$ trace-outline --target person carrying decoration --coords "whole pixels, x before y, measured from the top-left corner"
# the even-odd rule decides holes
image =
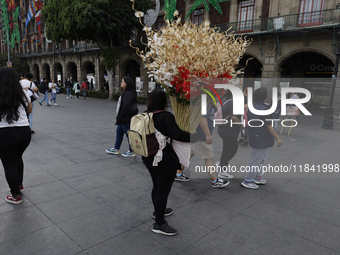
[[[168,197],[176,175],[176,171],[179,165],[179,159],[171,144],[173,139],[174,140],[190,143],[190,133],[180,129],[176,123],[174,115],[168,111],[164,111],[167,103],[166,93],[162,90],[153,90],[149,96],[147,102],[147,112],[163,111],[153,115],[155,129],[163,136],[167,139],[166,145],[162,151],[163,156],[159,162],[155,163],[155,156],[143,157],[142,158],[144,164],[147,168],[150,174],[153,184],[153,188],[151,194],[152,200],[154,207],[154,212],[152,216],[155,220],[151,230],[155,233],[166,235],[176,235],[178,231],[168,225],[167,221],[165,221],[164,216],[170,216],[174,211],[170,208],[166,208]],[[192,141],[196,141],[196,136],[192,135]]]

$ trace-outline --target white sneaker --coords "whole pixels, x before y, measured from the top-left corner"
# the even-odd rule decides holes
[[[218,172],[218,177],[222,179],[233,179],[234,176],[233,175],[229,174],[226,172],[220,172],[219,174]],[[220,165],[220,161],[219,161],[217,162],[216,163],[216,168],[217,170]]]
[[[54,103],[53,105],[57,106],[59,104]]]
[[[218,174],[218,178],[225,179],[233,179],[234,176],[230,174],[229,174],[226,172],[221,172],[219,173]]]
[[[68,96],[67,99],[69,98]]]

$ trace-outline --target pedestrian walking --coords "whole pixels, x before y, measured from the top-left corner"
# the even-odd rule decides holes
[[[199,140],[191,145],[191,153],[190,157],[191,159],[194,155],[200,158],[205,160],[205,165],[208,174],[211,180],[211,187],[216,188],[226,187],[230,182],[222,179],[223,178],[230,179],[230,176],[221,176],[222,178],[217,178],[214,170],[215,168],[213,161],[214,157],[212,144],[213,144],[212,132],[214,127],[213,126],[214,116],[215,110],[212,104],[207,107],[207,114],[203,117],[202,117],[199,125],[196,130],[197,135]],[[178,170],[176,176],[175,181],[189,181],[190,179],[183,174],[183,170]]]
[[[177,234],[178,231],[168,225],[167,221],[165,221],[164,216],[170,216],[174,211],[170,208],[166,208],[169,194],[176,175],[176,171],[179,166],[179,160],[177,155],[169,142],[165,142],[165,146],[162,152],[163,155],[159,162],[155,156],[146,157],[142,157],[143,162],[150,174],[153,184],[151,195],[154,208],[154,212],[151,217],[156,218],[151,230],[155,233],[172,236]],[[190,133],[181,130],[176,123],[174,115],[168,111],[164,111],[167,103],[166,93],[162,90],[153,90],[149,96],[147,102],[147,112],[163,111],[156,113],[153,117],[155,127],[165,139],[168,138],[184,142],[190,142]],[[193,139],[197,138],[196,134]]]
[[[72,98],[71,92],[72,88],[72,84],[70,80],[70,78],[68,78],[65,82],[65,86],[67,93],[67,98]]]
[[[22,203],[21,192],[23,189],[23,179],[24,165],[22,157],[31,140],[31,130],[29,126],[29,122],[27,116],[32,111],[32,107],[29,96],[24,91],[21,86],[16,72],[11,67],[5,67],[0,70],[0,135],[0,158],[2,162],[5,173],[6,180],[10,189],[11,195],[5,196],[5,201],[9,203],[18,204]]]
[[[115,124],[117,125],[116,132],[116,141],[114,147],[106,150],[107,153],[116,155],[120,153],[119,152],[124,135],[125,134],[129,143],[128,135],[127,132],[130,128],[130,123],[132,116],[138,114],[137,98],[135,85],[130,77],[124,77],[121,82],[121,88],[124,90],[118,101],[117,106],[116,113],[117,115]],[[129,150],[125,153],[122,154],[122,156],[127,157],[135,157],[135,154],[131,148],[129,144]]]
[[[37,93],[38,91],[38,87],[34,84],[36,83],[32,82],[33,76],[31,73],[27,72],[26,74],[25,72],[24,78],[20,80],[20,83],[23,89],[26,91],[30,88],[32,90]],[[31,134],[34,134],[35,132],[33,129],[33,118],[34,106],[34,102],[31,102],[32,107],[32,111],[31,112],[29,115],[29,125],[31,130]]]
[[[54,101],[54,105],[57,106],[56,101],[57,87],[57,83],[56,85],[54,78],[53,80],[52,78],[51,83],[49,83],[49,88],[51,91],[51,95],[52,97],[50,101],[49,102],[51,105],[53,100]]]
[[[274,145],[274,139],[276,139],[279,148],[281,146],[282,142],[276,132],[272,125],[272,121],[267,121],[268,119],[272,119],[272,115],[260,116],[253,113],[248,110],[248,117],[249,121],[252,120],[252,126],[248,126],[250,147],[252,148],[250,161],[248,169],[247,174],[244,180],[241,184],[243,187],[253,189],[258,189],[260,185],[266,184],[266,180],[263,177],[263,171],[262,166],[265,165],[268,154],[268,149]],[[264,88],[259,88],[254,92],[253,97],[253,105],[256,110],[267,110],[271,107],[265,103],[267,99],[267,90]]]
[[[221,169],[228,168],[229,162],[235,155],[238,149],[238,141],[237,141],[240,128],[244,129],[244,126],[240,124],[234,124],[235,122],[240,123],[241,115],[233,115],[233,102],[231,90],[227,90],[225,94],[226,95],[224,101],[222,109],[223,118],[227,119],[228,123],[218,126],[218,135],[222,138],[223,142],[222,155],[221,153],[220,163]],[[230,123],[233,122],[233,125]]]
[[[73,86],[73,90],[74,90],[77,97],[77,100],[79,100],[79,96],[80,88],[78,81],[75,81],[74,85]]]
[[[238,141],[241,146],[248,147],[249,144],[248,139],[247,127],[248,123],[247,111],[248,107],[247,98],[248,88],[246,87],[243,92],[244,94],[244,113],[241,119],[245,124],[245,129],[240,129],[240,137],[239,141]]]
[[[82,93],[84,97],[85,100],[86,98],[86,94],[88,90],[88,85],[85,80],[84,80],[81,87]]]
[[[51,106],[49,102],[48,96],[49,86],[47,80],[47,78],[43,78],[43,81],[41,85],[40,92],[45,95],[44,96],[43,99],[39,101],[39,104],[42,105],[42,102],[46,100],[47,104],[47,106]]]

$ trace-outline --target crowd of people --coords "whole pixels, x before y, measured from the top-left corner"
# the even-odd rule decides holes
[[[174,115],[170,112],[165,110],[167,103],[167,98],[164,90],[154,90],[149,96],[147,102],[147,112],[156,112],[153,119],[158,139],[163,139],[162,155],[160,159],[154,156],[142,157],[142,161],[149,172],[153,185],[151,194],[154,210],[152,217],[156,220],[151,229],[155,234],[174,235],[178,233],[174,228],[170,227],[164,217],[172,214],[173,210],[167,207],[167,201],[174,181],[187,181],[191,179],[184,175],[184,170],[172,145],[172,141],[191,142],[191,157],[195,156],[204,160],[206,167],[214,166],[214,156],[212,144],[213,123],[216,106],[212,104],[207,106],[207,114],[202,118],[194,135],[180,129],[176,123]],[[22,156],[30,142],[31,136],[34,132],[32,128],[35,93],[38,93],[38,84],[33,79],[33,75],[29,73],[18,76],[14,69],[6,67],[0,70],[0,140],[0,157],[4,167],[7,181],[11,192],[5,199],[9,203],[18,204],[22,202],[21,192],[23,191],[23,176],[24,168]],[[222,152],[219,163],[220,167],[228,167],[231,161],[236,154],[238,149],[240,130],[243,131],[241,135],[242,142],[247,141],[252,149],[249,164],[250,169],[241,183],[244,188],[258,189],[260,185],[265,185],[266,181],[263,177],[262,167],[265,163],[268,156],[268,149],[274,145],[275,139],[279,148],[282,143],[271,123],[267,121],[272,116],[259,116],[250,112],[244,104],[245,112],[243,116],[233,114],[233,100],[232,93],[228,90],[225,94],[222,107],[223,118],[231,120],[239,124],[233,126],[225,125],[218,126],[217,132],[223,143]],[[130,128],[131,118],[138,113],[136,89],[134,82],[130,77],[124,77],[121,82],[122,94],[118,102],[116,110],[116,141],[114,147],[105,151],[110,154],[119,154],[124,135],[128,138],[127,132]],[[39,90],[44,96],[39,102],[40,106],[45,100],[48,106],[56,105],[56,96],[59,86],[53,79],[49,82],[44,78]],[[233,176],[226,172],[221,172],[217,174],[213,171],[208,171],[212,188],[222,188],[228,185]],[[267,99],[267,91],[263,87],[253,92],[254,108],[258,110],[270,109],[270,105],[266,103]],[[72,82],[68,78],[65,82],[68,98],[72,97],[70,90],[74,89],[78,99],[81,91],[85,99],[88,88],[88,83],[84,80],[81,87],[77,81]],[[246,120],[262,121],[264,125],[258,127],[242,125],[241,119]],[[129,143],[129,150],[121,155],[125,157],[136,157]],[[52,94],[52,98],[48,100],[48,93]]]

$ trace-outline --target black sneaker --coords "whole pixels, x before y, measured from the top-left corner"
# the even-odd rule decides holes
[[[155,233],[171,236],[172,236],[177,234],[177,230],[176,230],[169,226],[167,222],[166,221],[161,225],[157,225],[155,222],[151,230]]]
[[[189,180],[191,179],[183,174],[179,175],[181,176],[177,176],[176,174],[175,181],[180,181],[184,182],[191,181]]]
[[[173,213],[173,209],[171,208],[166,208],[164,214],[164,216],[169,216]],[[155,213],[154,211],[151,217],[154,219],[156,218]]]
[[[240,142],[240,144],[244,142],[244,138],[240,138],[238,142],[239,144]]]
[[[35,131],[31,130],[31,134],[35,134]]]

